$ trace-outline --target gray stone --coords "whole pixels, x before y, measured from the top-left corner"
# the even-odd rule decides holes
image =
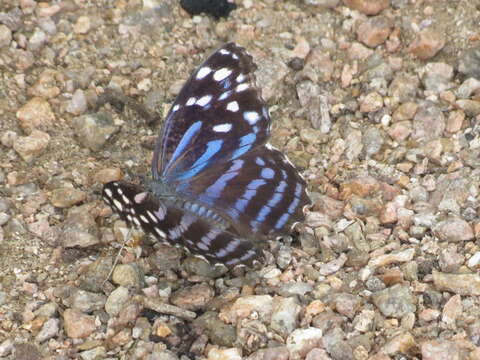
[[[129,299],[130,297],[128,289],[122,286],[120,286],[111,293],[108,297],[105,303],[105,310],[110,316],[114,316],[118,315]]]
[[[94,151],[97,151],[103,148],[108,140],[119,130],[118,126],[114,125],[113,120],[110,114],[100,112],[98,113],[85,115],[75,118],[74,123],[75,133],[82,145]]]
[[[477,46],[466,51],[463,56],[459,56],[459,63],[458,70],[462,73],[467,76],[476,78],[476,79],[480,80],[480,46]]]
[[[300,312],[301,308],[300,306],[294,297],[285,298],[281,297],[276,297],[273,301],[273,309],[270,326],[274,330],[283,336],[287,336],[296,328],[298,316]]]
[[[384,316],[389,317],[400,318],[408,314],[416,311],[415,300],[408,286],[397,284],[393,286],[375,293],[372,296],[373,303],[377,306]]]

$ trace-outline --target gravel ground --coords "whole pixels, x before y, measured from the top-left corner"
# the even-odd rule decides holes
[[[480,191],[480,69],[479,0],[408,0],[242,0],[226,20],[186,14],[174,0],[68,0],[62,1],[2,0],[0,10],[0,359],[205,359],[295,360],[480,359]],[[226,269],[212,266],[177,249],[159,245],[136,230],[130,243],[106,283],[119,249],[127,236],[127,227],[99,199],[102,183],[119,178],[134,179],[147,173],[159,124],[151,126],[128,109],[118,112],[107,104],[98,108],[98,98],[108,86],[139,100],[163,116],[192,70],[213,50],[229,40],[246,47],[259,66],[256,76],[274,120],[272,143],[289,155],[306,177],[314,204],[298,234],[267,244],[267,260],[260,269]]]

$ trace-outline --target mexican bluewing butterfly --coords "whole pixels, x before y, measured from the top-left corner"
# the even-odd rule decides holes
[[[270,133],[270,118],[266,105],[255,86],[253,73],[256,68],[250,55],[242,48],[232,43],[228,43],[216,51],[193,73],[180,92],[166,118],[161,135],[157,140],[152,163],[153,179],[147,189],[135,184],[117,181],[104,184],[103,193],[104,200],[130,223],[135,224],[167,244],[183,246],[191,252],[212,261],[227,265],[250,264],[259,254],[256,243],[269,237],[286,233],[294,223],[303,220],[303,208],[309,203],[304,180],[284,155],[267,143]]]

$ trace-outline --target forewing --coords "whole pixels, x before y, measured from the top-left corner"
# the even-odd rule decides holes
[[[152,194],[146,191],[142,186],[121,181],[114,181],[104,185],[102,193],[102,196],[106,203],[112,207],[129,225],[135,225],[142,228],[145,232],[153,234],[162,242],[172,245],[183,245],[182,237],[173,236],[169,236],[170,232],[180,223],[183,213],[180,209],[173,208],[169,208],[156,197]]]
[[[185,84],[173,105],[166,119],[162,133],[157,144],[152,165],[153,174],[155,179],[163,177],[170,183],[188,181],[215,164],[230,161],[240,157],[257,146],[264,144],[270,133],[270,120],[267,108],[255,85],[253,72],[256,68],[250,55],[242,48],[232,43],[228,43],[216,51],[196,70]]]

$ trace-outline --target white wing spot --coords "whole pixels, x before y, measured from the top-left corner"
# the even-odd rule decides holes
[[[236,60],[240,59],[239,58],[238,55],[234,54],[232,54],[232,58]]]
[[[106,190],[105,188],[105,192],[108,197],[111,198],[113,194],[111,190],[107,188]]]
[[[212,70],[208,67],[207,66],[203,67],[197,72],[196,79],[200,80],[207,76]]]
[[[145,201],[145,200],[147,196],[147,192],[143,192],[135,195],[134,198],[135,203],[140,204]]]
[[[118,187],[117,192],[119,195],[123,195],[123,191],[120,187],[119,189]]]
[[[197,243],[196,245],[198,249],[206,251],[209,249],[208,246],[203,243],[199,242],[201,243]]]
[[[243,91],[249,88],[249,85],[246,83],[241,83],[243,84],[239,84],[236,88],[236,91],[239,92]]]
[[[126,214],[128,215],[126,216],[129,221],[131,222],[133,218],[132,217],[130,214]]]
[[[181,229],[177,226],[175,227],[169,231],[169,236],[172,240],[176,240],[176,239],[180,238],[183,232],[182,233]]]
[[[261,166],[265,166],[266,163],[265,162],[261,157],[256,157],[255,161],[257,165]]]
[[[149,221],[144,215],[140,215],[141,220],[145,223],[149,223]]]
[[[275,175],[275,171],[273,169],[266,167],[261,170],[261,174],[262,178],[267,179],[272,179]]]
[[[165,218],[166,212],[163,206],[161,204],[158,209],[159,210],[154,211],[154,213],[160,222],[161,221]]]
[[[241,241],[235,238],[233,240],[228,243],[226,247],[220,249],[215,255],[220,258],[224,257],[230,253],[232,253],[241,243]]]
[[[132,215],[135,215],[136,213],[134,208],[132,206],[129,210]]]
[[[238,83],[242,83],[245,79],[245,75],[243,74],[241,74],[237,76],[236,80]]]
[[[181,107],[180,106],[179,104],[175,104],[172,109],[172,113],[173,112],[179,111],[177,110]]]
[[[185,213],[180,222],[180,227],[182,227],[182,232],[186,231],[190,225],[194,222],[196,218],[192,215],[187,213],[186,215]]]
[[[230,131],[232,127],[233,126],[229,123],[225,123],[223,124],[217,125],[213,127],[213,130],[216,132],[225,133]]]
[[[113,204],[114,202],[115,207],[121,211],[123,211],[123,207],[120,201],[116,199],[113,199]]]
[[[223,95],[220,95],[219,100],[222,101],[229,97],[231,95],[231,91],[226,91],[221,94]]]
[[[167,237],[166,233],[159,229],[160,228],[155,227],[155,229],[154,227],[155,231],[160,237],[165,238]]]
[[[122,194],[122,200],[123,200],[125,204],[129,204],[130,202],[130,201],[126,196]]]
[[[255,251],[254,250],[250,250],[244,255],[239,259],[242,261],[246,260],[246,259],[251,257],[255,255]]]
[[[248,121],[250,125],[254,125],[260,118],[259,114],[257,112],[253,111],[246,111],[245,113],[244,111],[243,118],[247,121]]]
[[[133,221],[137,226],[141,226],[140,222],[137,217],[133,217]]]
[[[213,77],[215,81],[221,81],[228,77],[232,72],[233,71],[227,68],[221,68],[214,73]]]
[[[211,95],[205,95],[196,101],[196,104],[203,107],[205,106],[211,101],[212,97]]]
[[[147,210],[147,212],[146,210],[147,214],[154,223],[158,223],[158,220],[157,219],[151,211]]]
[[[237,112],[239,109],[239,105],[237,101],[233,101],[228,103],[226,109],[232,112]]]
[[[194,104],[195,104],[196,100],[196,98],[195,97],[191,97],[187,100],[186,105],[186,106],[190,106]]]
[[[231,52],[225,49],[220,49],[219,52],[220,54],[225,55],[229,55],[230,53]]]

